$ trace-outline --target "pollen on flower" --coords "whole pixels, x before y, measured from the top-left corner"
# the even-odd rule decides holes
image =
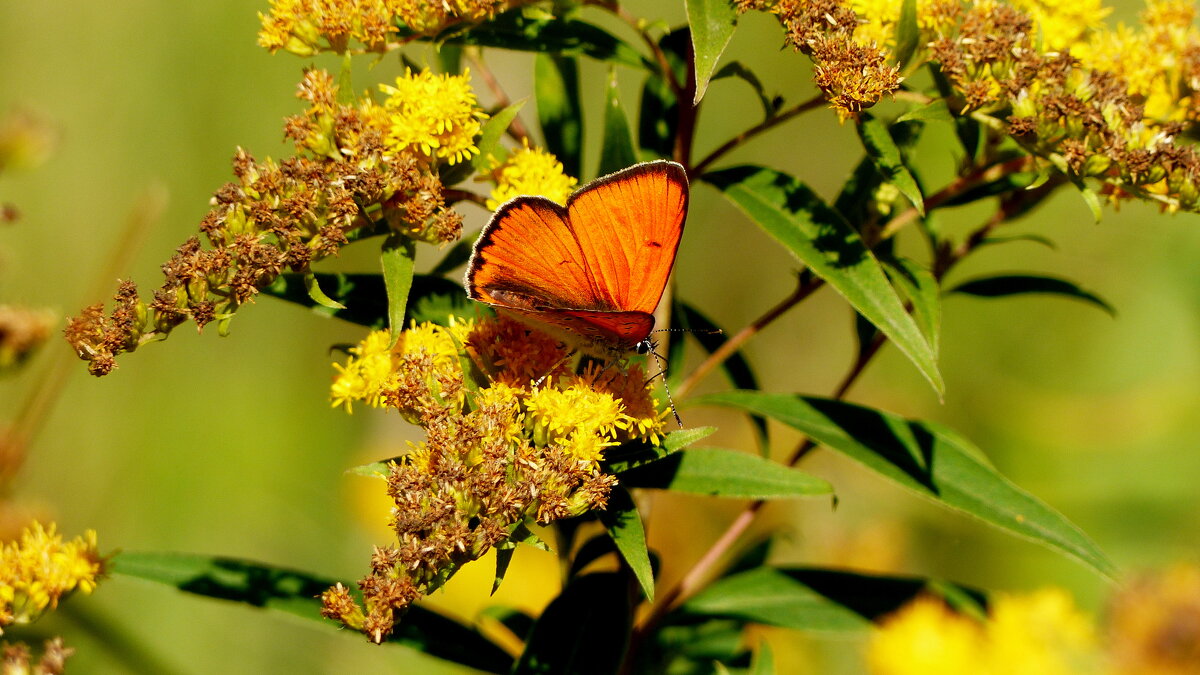
[[[530,148],[527,143],[523,147],[516,150],[502,163],[495,167],[492,172],[496,185],[486,203],[488,209],[494,210],[504,203],[517,196],[524,195],[535,195],[545,197],[560,204],[564,204],[578,181],[565,173],[563,165],[555,156],[539,148]]]
[[[396,542],[375,549],[369,573],[358,583],[364,598],[359,606],[344,588],[333,588],[324,595],[325,615],[362,632],[375,642],[385,639],[413,601],[437,589],[459,569],[526,528],[604,508],[616,478],[601,471],[604,450],[631,438],[652,438],[660,427],[641,369],[614,363],[611,376],[591,365],[583,376],[572,376],[565,366],[566,348],[549,336],[506,317],[487,317],[446,327],[418,323],[402,333],[395,348],[388,352],[386,334],[368,336],[341,369],[345,374],[369,354],[388,355],[390,374],[380,400],[425,430],[425,437],[390,464],[386,481]],[[462,370],[464,359],[472,364],[467,373]]]
[[[83,536],[64,542],[52,523],[48,528],[35,521],[23,531],[20,540],[6,543],[0,551],[0,628],[15,624],[32,622],[48,609],[54,609],[60,600],[76,590],[86,594],[90,594],[105,571],[105,560],[97,550],[95,532],[89,531]]]
[[[427,157],[443,159],[452,164],[469,159],[480,152],[473,142],[487,116],[478,106],[474,93],[469,84],[469,71],[459,75],[434,75],[426,69],[414,74],[410,71],[396,79],[395,85],[381,85],[381,90],[388,95],[383,105],[389,114],[386,143],[397,150],[412,149]]]

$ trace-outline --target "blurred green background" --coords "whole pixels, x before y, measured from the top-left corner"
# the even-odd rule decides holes
[[[1073,519],[1126,570],[1200,558],[1200,274],[1200,222],[1191,214],[1167,216],[1148,206],[1129,203],[1096,225],[1080,197],[1065,189],[1048,205],[1007,229],[1052,238],[1057,251],[1026,242],[986,249],[954,273],[955,281],[989,272],[1036,271],[1071,278],[1116,306],[1116,320],[1080,302],[1037,296],[1002,301],[955,297],[945,303],[941,364],[948,391],[941,403],[902,356],[889,347],[850,394],[855,401],[948,424],[979,444],[1005,474]],[[112,376],[94,379],[56,337],[22,373],[0,380],[1,420],[11,419],[31,389],[45,382],[55,359],[70,359],[66,386],[32,447],[16,498],[54,519],[68,536],[98,529],[102,549],[187,551],[239,556],[351,580],[362,576],[373,543],[387,541],[381,483],[342,474],[346,467],[393,454],[416,436],[395,417],[364,409],[351,417],[329,408],[330,344],[357,341],[361,330],[267,298],[239,312],[228,339],[182,327],[169,340],[124,357]],[[269,55],[254,44],[262,2],[168,3],[116,0],[106,3],[0,3],[0,112],[20,105],[49,120],[62,136],[53,157],[39,169],[0,176],[0,199],[18,204],[24,218],[0,231],[0,302],[48,306],[63,318],[111,295],[117,279],[106,277],[128,221],[152,193],[165,190],[170,201],[120,276],[137,280],[145,296],[161,282],[158,266],[197,226],[212,193],[230,178],[229,160],[238,145],[260,158],[286,156],[281,119],[300,110],[294,86],[308,63],[336,69],[337,59]],[[772,504],[759,526],[782,534],[772,560],[942,577],[995,590],[1064,585],[1091,611],[1099,612],[1113,587],[1078,564],[915,498],[825,451],[809,459],[804,467],[835,482],[840,500]],[[357,635],[116,578],[37,628],[60,633],[80,651],[70,664],[74,672],[128,672],[113,648],[123,640],[142,646],[149,671],[223,672],[460,672],[400,647],[371,647]],[[730,329],[740,328],[790,292],[797,264],[710,188],[697,185],[676,270],[676,292]],[[766,391],[828,394],[852,359],[851,312],[828,288],[752,341],[748,353]],[[856,134],[827,111],[816,111],[748,144],[728,159],[792,171],[829,199],[861,156]],[[663,577],[680,576],[741,505],[698,498],[654,497],[651,545],[668,551]],[[778,26],[768,16],[746,16],[725,57],[750,64],[770,90],[797,102],[813,94],[807,60],[783,48]],[[760,113],[744,84],[726,80],[712,85],[699,121],[698,157],[744,128]],[[762,631],[775,647],[782,671],[856,672],[858,644]],[[557,591],[540,583],[555,569],[548,555],[521,551],[496,601],[535,610]],[[429,603],[469,621],[487,601],[490,567],[486,560],[463,573]],[[933,129],[922,146],[920,170],[927,185],[938,186],[951,176],[955,160],[944,130]],[[747,425],[736,416],[683,406],[687,426],[720,425],[715,445],[751,448]],[[587,61],[583,71],[590,167],[595,167],[605,65]],[[489,52],[488,60],[514,99],[532,93],[530,54]],[[403,72],[395,57],[356,61],[356,86],[366,88]],[[325,269],[373,271],[373,244],[350,247]],[[629,2],[633,13],[683,23],[683,3]],[[944,212],[942,226],[961,233],[990,214],[985,206]],[[618,68],[627,111],[637,108],[636,72]],[[786,457],[798,439],[790,430],[772,428],[774,456]],[[464,205],[471,237],[487,214]],[[1136,20],[1137,5],[1119,4],[1112,20]],[[628,30],[596,12],[587,15],[633,41]],[[440,255],[424,246],[418,264],[428,266]],[[418,63],[434,63],[430,50],[409,51]],[[727,386],[714,376],[706,389]]]

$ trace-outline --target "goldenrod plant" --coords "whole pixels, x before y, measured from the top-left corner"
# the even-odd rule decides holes
[[[314,631],[341,632],[340,654],[402,646],[443,662],[446,672],[581,673],[869,672],[878,675],[949,673],[1183,673],[1200,671],[1200,577],[1193,565],[1134,576],[1126,564],[1169,562],[1115,555],[1050,504],[1008,478],[967,433],[911,413],[915,399],[972,411],[988,404],[956,392],[941,327],[970,298],[1073,303],[1128,321],[1121,306],[1056,273],[998,270],[980,253],[1049,242],[1038,229],[1052,201],[1089,220],[1148,203],[1156,222],[1200,213],[1200,32],[1193,0],[1153,0],[1119,18],[1099,0],[707,0],[661,3],[605,0],[262,0],[257,57],[294,62],[297,100],[281,127],[282,155],[236,147],[230,181],[213,189],[206,212],[161,265],[163,281],[151,292],[122,273],[111,304],[93,301],[65,322],[64,338],[101,390],[168,350],[189,348],[169,336],[184,325],[229,336],[264,304],[306,309],[344,323],[344,342],[314,340],[306,362],[329,364],[329,382],[306,380],[340,424],[378,425],[371,460],[342,467],[377,498],[365,519],[388,525],[374,544],[347,550],[341,526],[324,533],[322,546],[359,561],[357,580],[325,560],[247,560],[239,547],[201,552],[96,551],[94,532],[69,543],[36,522],[0,552],[0,627],[25,623],[108,573],[221,600],[306,618]],[[833,513],[875,477],[1013,541],[1030,540],[1077,566],[1111,603],[1097,620],[1054,577],[1025,571],[1030,592],[998,587],[973,568],[988,552],[963,550],[942,569],[774,553],[805,532],[803,513]],[[625,256],[630,245],[592,246],[627,212],[661,220],[664,204],[636,202],[624,189],[652,182],[690,211],[678,255],[659,267],[707,277],[703,292],[671,281],[654,316],[621,297],[582,307],[575,298],[604,295],[613,276],[636,287],[648,266]],[[575,247],[602,253],[553,292],[571,262],[551,236],[534,242],[480,294],[471,277],[493,261],[483,252],[519,209],[576,226]],[[528,583],[548,598],[534,609],[498,603],[465,617],[435,603],[467,573],[487,576],[478,604],[521,572],[520,549],[554,557],[553,572]],[[0,305],[1,368],[21,363],[48,331],[39,315]],[[888,396],[859,395],[861,384],[889,352],[908,379]],[[197,435],[223,445],[248,432],[232,411],[211,416]],[[784,293],[739,287],[734,267],[773,270],[790,285]],[[835,162],[807,151],[807,135],[843,135],[851,149]],[[0,126],[0,166],[37,152],[38,133],[22,147]],[[831,634],[861,638],[797,657],[787,646]],[[726,511],[662,507],[666,494],[727,503]],[[4,651],[3,672],[29,672],[33,657],[25,646]],[[766,73],[728,54],[770,52],[786,66]],[[801,352],[827,375],[786,386]],[[38,672],[60,672],[69,648],[49,641]],[[287,517],[271,526],[285,538],[312,536],[313,525]],[[758,346],[788,325],[791,347],[762,358]],[[840,325],[839,338],[809,345],[805,326]],[[882,542],[896,519],[889,505],[873,503]],[[371,268],[351,272],[337,265],[364,252]],[[121,650],[131,669],[161,661]],[[601,194],[610,201],[581,216],[578,204]],[[1053,332],[1020,336],[1033,346],[1060,340]],[[177,195],[202,213],[206,194]],[[698,262],[692,238],[717,247]],[[181,614],[198,599],[175,595]],[[224,669],[228,654],[202,668]]]

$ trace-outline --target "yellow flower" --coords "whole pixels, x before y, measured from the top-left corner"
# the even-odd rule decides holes
[[[1094,673],[1095,645],[1094,630],[1090,619],[1076,609],[1070,596],[1062,589],[1044,589],[1028,594],[1001,594],[994,599],[986,629],[988,648],[986,660],[992,673],[1059,675]]]
[[[403,77],[397,78],[395,86],[381,85],[381,90],[389,95],[384,104],[389,114],[387,143],[397,150],[411,148],[430,158],[443,159],[452,164],[468,159],[480,152],[473,142],[487,116],[478,106],[469,82],[469,71],[461,75],[434,75],[426,69],[415,74],[410,71]]]
[[[525,401],[527,413],[526,425],[535,444],[541,446],[561,443],[572,456],[594,466],[602,459],[604,449],[616,444],[615,436],[618,428],[626,425],[621,404],[611,394],[599,392],[580,383],[561,389],[545,388],[534,390]]]
[[[526,145],[512,153],[508,159],[493,170],[496,185],[487,201],[487,207],[493,210],[514,197],[522,195],[535,195],[542,196],[564,205],[577,182],[576,178],[564,174],[564,167],[555,156],[539,148],[530,148]]]
[[[870,641],[868,661],[872,675],[932,675],[970,673],[975,675],[1083,675],[1098,672],[1100,660],[1090,619],[1075,609],[1069,596],[1060,589],[1050,589],[1022,595],[999,594],[991,603],[989,620],[983,623],[954,612],[938,599],[920,597],[887,619]]]
[[[1077,45],[1085,42],[1089,33],[1103,27],[1104,18],[1111,13],[1112,8],[1103,6],[1102,0],[1014,0],[1013,4],[1028,15],[1033,21],[1042,38],[1042,48],[1047,51],[1055,51],[1069,48],[1074,52]]]
[[[394,403],[395,391],[403,386],[400,376],[405,364],[412,366],[419,362],[419,368],[409,368],[409,373],[425,379],[428,385],[441,393],[449,392],[454,395],[451,405],[461,405],[461,391],[447,384],[456,379],[461,384],[462,377],[456,333],[469,331],[471,324],[467,322],[445,327],[429,323],[415,324],[403,333],[394,348],[388,347],[391,340],[390,332],[385,330],[372,331],[359,345],[350,348],[351,356],[345,364],[333,364],[339,372],[331,388],[332,407],[344,406],[351,413],[353,401],[362,401],[373,407],[384,407]]]
[[[99,578],[104,572],[104,560],[96,549],[96,533],[90,530],[83,536],[66,543],[57,533],[53,522],[48,529],[36,521],[23,531],[20,540],[5,544],[0,554],[0,627],[33,621],[47,609],[54,609],[61,599],[75,590],[88,594],[94,589]]]
[[[879,631],[872,636],[867,654],[870,671],[873,675],[958,675],[981,672],[978,666],[984,638],[978,622],[955,613],[939,600],[931,597],[919,597],[884,621]]]

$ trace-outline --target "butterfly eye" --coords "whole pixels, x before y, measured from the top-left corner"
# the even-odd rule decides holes
[[[635,348],[637,354],[644,355],[652,352],[655,345],[648,338],[638,342]]]

